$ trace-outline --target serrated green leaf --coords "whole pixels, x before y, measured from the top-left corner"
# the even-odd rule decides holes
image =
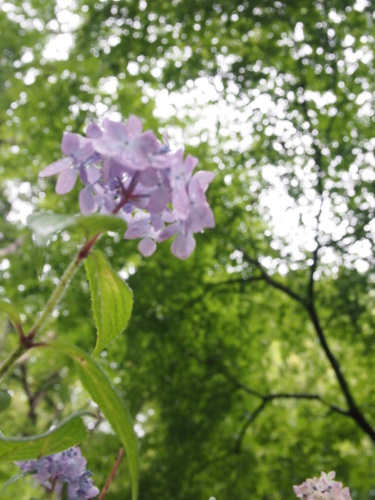
[[[113,270],[104,255],[100,251],[94,250],[85,261],[85,266],[90,286],[93,312],[97,330],[97,341],[93,355],[96,356],[116,337],[125,329],[130,318],[133,304],[133,298],[131,290],[128,286]]]
[[[82,216],[76,217],[76,226],[83,229],[88,239],[103,231],[125,231],[127,226],[125,221],[119,217],[112,215],[91,214],[93,215]]]
[[[9,393],[3,390],[0,390],[0,412],[3,411],[8,408],[9,405],[11,401],[11,397]]]
[[[72,415],[66,419],[52,430],[40,435],[29,437],[0,437],[0,462],[22,460],[34,459],[53,454],[67,449],[83,441],[87,435],[87,431],[80,417],[86,412],[79,412]]]
[[[0,300],[0,311],[4,312],[9,318],[12,323],[17,330],[21,327],[21,320],[19,315],[16,309],[10,303],[3,300]]]
[[[79,377],[83,385],[105,416],[124,447],[127,455],[129,466],[132,490],[132,496],[133,500],[137,500],[138,490],[138,463],[137,440],[135,435],[131,418],[126,407],[99,364],[83,351],[75,346],[62,343],[58,341],[49,343],[48,347],[55,349],[55,350],[68,356],[75,361],[77,368]]]
[[[36,245],[40,246],[44,246],[53,235],[62,230],[70,226],[74,226],[77,222],[75,217],[56,214],[31,214],[27,219],[27,223],[29,227],[33,232]]]

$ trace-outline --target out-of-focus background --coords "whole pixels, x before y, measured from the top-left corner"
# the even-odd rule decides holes
[[[226,0],[0,0],[0,298],[9,297],[23,312],[23,320],[30,323],[45,302],[79,244],[79,236],[64,231],[43,249],[36,248],[24,221],[32,211],[77,214],[78,188],[62,198],[54,193],[55,178],[38,179],[38,171],[61,156],[60,143],[64,129],[82,134],[90,121],[125,120],[133,113],[160,136],[167,131],[173,148],[182,147],[199,158],[199,167],[217,173],[207,195],[215,213],[216,228],[197,236],[196,252],[184,262],[171,257],[168,241],[149,259],[141,258],[135,243],[110,234],[98,244],[134,290],[135,308],[127,331],[102,354],[103,365],[130,408],[140,444],[140,500],[273,500],[293,498],[292,486],[323,471],[336,470],[337,478],[351,488],[353,499],[375,498],[375,374],[374,211],[375,207],[374,12],[369,0],[230,1]],[[87,408],[90,402],[67,361],[32,352],[26,363],[20,363],[1,385],[14,396],[9,411],[1,414],[0,429],[4,435],[29,435],[44,431],[75,409]],[[90,351],[96,342],[88,287],[83,268],[77,274],[46,334],[70,339]],[[101,422],[82,446],[96,485],[103,487],[120,447],[109,426]],[[10,485],[1,498],[39,498],[43,495],[28,478]],[[106,498],[122,500],[130,496],[127,466],[123,462]],[[0,320],[0,356],[3,360],[18,340],[3,316]],[[19,470],[13,464],[0,464],[1,485]]]

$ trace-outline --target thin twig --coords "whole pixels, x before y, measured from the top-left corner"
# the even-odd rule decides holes
[[[119,467],[123,457],[124,452],[123,448],[120,448],[116,461],[103,488],[98,499],[99,500],[103,500],[110,486],[110,485],[114,478],[116,474],[118,467]]]
[[[263,266],[257,258],[253,258],[249,255],[242,249],[241,250],[244,259],[249,263],[254,265],[260,270],[262,279],[274,287],[282,291],[296,301],[302,304],[305,304],[305,299],[289,287],[280,282],[267,273],[266,269]]]

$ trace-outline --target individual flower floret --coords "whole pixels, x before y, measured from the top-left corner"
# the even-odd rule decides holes
[[[43,177],[59,174],[56,187],[57,194],[65,194],[72,190],[79,175],[84,186],[79,195],[79,203],[82,214],[89,214],[98,211],[103,214],[116,214],[127,222],[128,228],[124,235],[125,239],[140,239],[138,249],[145,256],[153,255],[157,244],[175,235],[171,248],[172,253],[182,259],[189,257],[195,248],[194,234],[215,226],[214,217],[205,195],[208,186],[215,176],[212,172],[200,171],[192,174],[199,160],[188,154],[185,159],[183,148],[174,153],[170,151],[168,138],[164,136],[164,144],[159,142],[152,131],[142,131],[141,121],[136,116],[131,116],[126,124],[105,119],[102,128],[93,123],[88,126],[85,137],[66,132],[62,141],[62,151],[67,157],[51,164],[39,174]]]
[[[351,500],[350,492],[348,487],[343,488],[342,482],[333,481],[336,472],[332,471],[327,474],[322,472],[320,478],[307,479],[305,482],[298,486],[293,487],[295,495],[299,498],[309,500]]]
[[[64,485],[66,485],[66,491],[68,500],[87,500],[95,497],[99,494],[99,489],[93,485],[90,471],[86,471],[86,460],[81,454],[79,447],[73,447],[68,450],[52,455],[35,460],[16,462],[23,472],[35,472],[35,477],[43,487],[50,491],[56,492],[60,500],[63,494]]]
[[[94,151],[90,140],[84,138],[69,132],[64,134],[61,145],[61,150],[67,157],[53,163],[46,168],[39,174],[41,177],[50,176],[58,173],[59,175],[56,186],[56,192],[59,194],[65,194],[71,191],[74,187],[77,177],[77,171],[84,177],[84,167],[88,160],[93,155]]]

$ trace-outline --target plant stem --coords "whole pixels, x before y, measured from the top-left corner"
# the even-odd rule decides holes
[[[78,253],[76,256],[66,269],[59,283],[53,292],[48,301],[41,315],[34,324],[31,329],[27,337],[28,337],[31,341],[44,325],[48,317],[52,312],[68,285],[71,279],[83,258]]]
[[[26,336],[23,334],[22,327],[20,333],[20,344],[15,350],[0,367],[0,379],[21,356],[31,348],[39,345],[34,343],[34,339],[44,325],[69,284],[72,277],[82,261],[87,258],[92,248],[102,233],[100,231],[89,240],[85,242],[65,271],[59,283],[54,290],[40,316],[36,321]],[[112,214],[117,214],[130,198],[138,181],[139,172],[133,178],[127,190],[124,191],[120,200],[116,207],[113,209]]]
[[[20,338],[20,344],[0,367],[0,379],[22,355],[35,345],[33,341],[36,335],[44,325],[56,305],[67,287],[71,279],[82,260],[87,257],[91,248],[99,236],[97,235],[89,241],[85,243],[65,271],[59,283],[54,290],[40,316],[36,321],[27,335]]]
[[[102,491],[101,492],[99,497],[98,500],[103,500],[110,486],[110,485],[114,478],[116,474],[117,470],[121,463],[123,456],[124,450],[122,447],[119,451],[116,461],[104,486]]]
[[[28,347],[24,344],[20,344],[15,350],[5,361],[1,366],[0,369],[0,380],[2,377],[15,362],[28,350]]]

